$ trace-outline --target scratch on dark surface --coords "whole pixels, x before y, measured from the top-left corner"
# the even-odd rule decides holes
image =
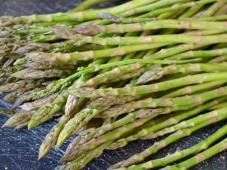
[[[58,161],[64,152],[67,145],[66,143],[61,150],[56,151],[54,150],[50,152],[47,157],[37,162],[37,156],[39,147],[43,139],[50,129],[57,121],[52,121],[30,131],[26,129],[15,130],[13,129],[0,128],[0,170],[52,170],[58,165]],[[12,15],[16,16],[21,15],[27,15],[37,13],[39,14],[44,13],[51,13],[59,11],[66,11],[82,1],[76,0],[6,0],[0,0],[0,15]],[[85,169],[88,170],[106,170],[111,165],[147,148],[152,145],[154,141],[138,141],[131,143],[126,147],[111,151],[105,151],[101,156],[90,163]],[[191,146],[206,138],[210,134],[227,122],[223,122],[203,129],[186,138],[182,139],[166,148],[156,154],[151,156],[146,160],[158,158],[174,152]],[[223,170],[227,170],[227,152],[224,152],[196,166],[192,169],[205,170],[212,170],[216,169]],[[12,106],[0,100],[0,107],[8,108]],[[0,127],[8,118],[0,115]],[[111,6],[111,3],[109,3],[99,5],[99,7],[107,6]],[[118,3],[123,1],[119,0],[111,0]]]

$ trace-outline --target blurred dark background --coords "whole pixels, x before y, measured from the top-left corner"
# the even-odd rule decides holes
[[[56,121],[56,119],[30,131],[23,129],[16,131],[12,129],[0,129],[0,170],[51,170],[58,165],[58,161],[64,151],[66,144],[60,151],[53,151],[44,159],[40,161],[37,161],[37,152],[42,140]],[[61,11],[66,11],[82,1],[80,0],[0,0],[0,15],[13,15],[15,16],[22,15],[50,13]],[[126,147],[113,151],[105,151],[103,155],[90,163],[90,165],[85,169],[96,170],[105,170],[112,164],[127,158],[131,155],[143,150],[155,142],[153,141],[138,141],[130,144]],[[190,146],[197,143],[226,123],[225,121],[220,123],[203,129],[195,133],[191,136],[183,139],[171,145],[167,148],[150,157],[150,159],[160,158],[165,155]],[[206,170],[227,170],[227,152],[224,152],[204,162],[193,168],[193,169]],[[122,0],[111,0],[107,3],[101,4],[98,7],[110,6],[114,4],[122,3]],[[0,126],[8,119],[4,116],[0,115]],[[0,107],[10,107],[11,105],[7,104],[0,100]]]

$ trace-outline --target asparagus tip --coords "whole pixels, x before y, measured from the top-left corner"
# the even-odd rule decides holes
[[[28,130],[29,130],[37,126],[39,124],[35,123],[37,122],[31,119],[28,124]]]

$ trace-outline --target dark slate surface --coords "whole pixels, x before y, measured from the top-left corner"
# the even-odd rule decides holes
[[[44,159],[40,161],[37,161],[37,151],[41,142],[50,129],[55,123],[57,121],[52,121],[30,131],[23,129],[19,130],[7,129],[0,129],[0,170],[51,170],[58,165],[58,161],[64,151],[65,147],[58,151],[53,151]],[[77,0],[8,0],[0,0],[0,15],[23,15],[37,13],[48,13],[58,11],[65,11],[81,1]],[[86,170],[104,170],[112,164],[126,158],[135,153],[143,150],[153,144],[154,141],[138,141],[130,144],[126,147],[112,151],[105,151],[103,155],[90,163]],[[161,157],[165,155],[190,146],[200,141],[205,138],[211,133],[212,133],[227,122],[222,122],[203,129],[195,133],[191,136],[183,139],[171,145],[167,148],[150,157],[152,159]],[[224,152],[202,163],[192,169],[227,170],[227,152]],[[0,127],[5,122],[7,118],[0,115]],[[0,107],[10,107],[10,105],[5,103],[0,100]],[[106,3],[99,6],[110,5],[110,3]]]

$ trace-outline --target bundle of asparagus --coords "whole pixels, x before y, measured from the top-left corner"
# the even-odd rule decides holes
[[[68,138],[77,133],[78,135],[68,147],[61,160],[63,164],[55,169],[82,169],[93,159],[99,156],[106,149],[114,149],[122,147],[135,140],[154,139],[161,136],[165,137],[142,152],[115,164],[109,169],[149,169],[155,167],[162,167],[166,169],[186,169],[222,151],[227,149],[226,139],[227,125],[223,127],[203,141],[191,147],[162,158],[142,163],[147,157],[182,138],[190,135],[194,132],[205,127],[227,119],[227,46],[227,30],[226,26],[227,14],[227,0],[133,0],[114,7],[101,9],[89,9],[93,4],[104,2],[104,0],[88,0],[69,12],[51,14],[14,17],[0,17],[0,54],[0,62],[1,66],[0,75],[0,92],[8,94],[3,99],[8,102],[13,102],[15,106],[21,108],[20,112],[12,115],[2,127],[21,128],[27,126],[29,130],[58,116],[59,121],[46,136],[39,150],[39,159],[43,158],[53,147],[59,148]],[[175,165],[170,164],[190,156],[191,158]],[[217,141],[221,142],[214,145]]]

